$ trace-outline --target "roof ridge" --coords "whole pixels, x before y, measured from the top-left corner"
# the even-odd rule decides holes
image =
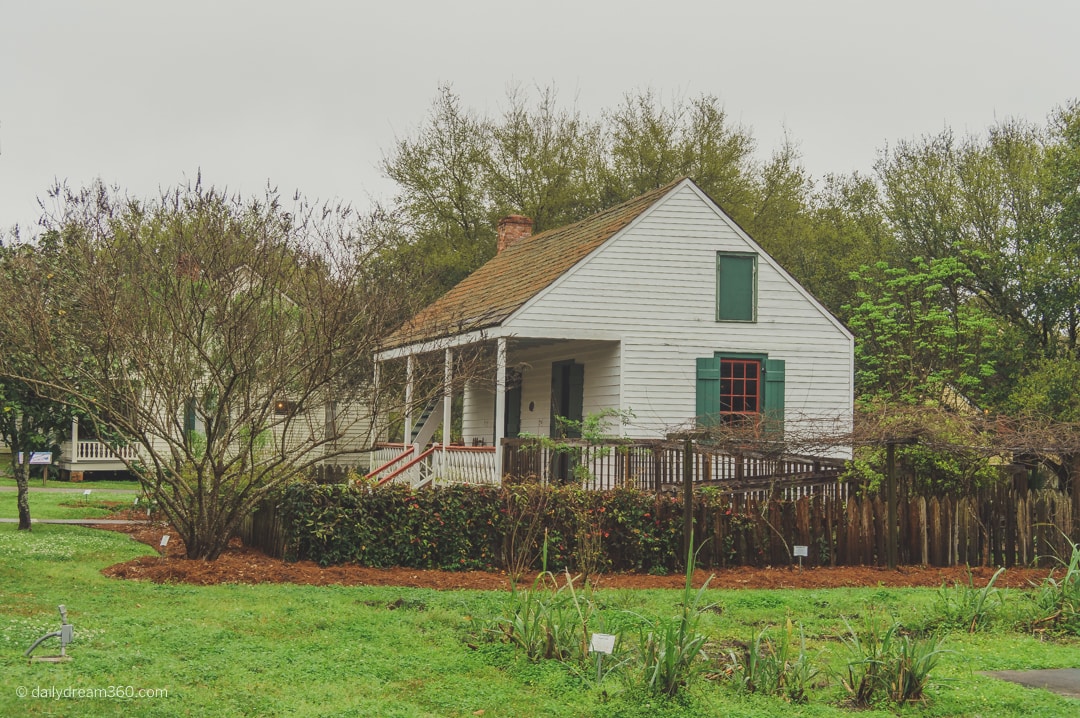
[[[606,216],[617,213],[654,195],[661,196],[666,193],[685,180],[690,176],[683,175],[665,185],[655,188],[606,208],[600,210],[574,222],[545,230],[539,233],[532,235],[510,245],[512,247],[549,234],[555,232],[569,231],[584,223],[598,221]]]

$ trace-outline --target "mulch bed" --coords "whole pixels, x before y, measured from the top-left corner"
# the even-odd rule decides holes
[[[511,581],[505,573],[474,571],[447,571],[404,568],[373,568],[350,564],[323,568],[310,561],[287,562],[269,557],[257,550],[243,546],[236,538],[216,562],[185,559],[183,541],[163,524],[101,527],[130,534],[132,538],[157,548],[164,533],[171,534],[164,556],[146,556],[108,567],[102,572],[110,577],[168,583],[207,585],[226,583],[289,583],[305,585],[392,586],[439,589],[509,590]],[[699,570],[694,573],[693,585],[698,588],[712,575],[710,587],[729,589],[835,588],[850,587],[932,587],[968,581],[967,568],[902,567],[895,570],[872,567],[765,568],[739,567],[710,572]],[[616,588],[651,589],[683,587],[685,579],[682,575],[657,576],[641,574],[604,574],[592,580],[596,588]],[[1051,573],[1049,569],[1012,568],[1006,571],[995,585],[999,587],[1026,587],[1041,581]],[[981,588],[993,576],[995,568],[977,567],[971,570],[974,584]],[[531,583],[532,576],[524,578],[523,583]]]

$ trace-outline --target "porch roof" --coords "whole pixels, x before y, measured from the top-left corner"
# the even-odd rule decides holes
[[[383,349],[391,349],[453,336],[500,325],[527,302],[630,223],[684,180],[680,179],[573,224],[543,232],[517,241],[506,248],[440,298],[420,312],[383,341]]]

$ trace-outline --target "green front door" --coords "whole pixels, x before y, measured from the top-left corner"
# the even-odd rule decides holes
[[[552,363],[550,434],[552,439],[580,438],[580,424],[583,418],[584,365],[570,360]],[[568,453],[562,452],[552,457],[551,466],[552,470],[551,479],[564,482],[569,480],[573,472],[573,463]]]

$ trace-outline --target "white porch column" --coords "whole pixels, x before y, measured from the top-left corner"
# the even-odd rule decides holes
[[[404,417],[403,440],[403,444],[407,446],[411,443],[412,435],[413,413],[414,371],[414,356],[411,354],[407,356],[406,377]]]
[[[495,406],[495,425],[494,440],[495,454],[494,458],[495,482],[501,484],[503,461],[503,450],[502,441],[505,435],[505,425],[506,401],[505,397],[506,387],[507,340],[504,336],[497,339],[497,347],[496,360],[497,364]]]
[[[72,420],[71,433],[72,455],[70,458],[70,463],[77,463],[79,451],[79,432],[78,417],[73,417]]]
[[[448,448],[451,442],[452,408],[453,351],[449,348],[445,350],[444,381],[444,396],[443,419],[442,429],[443,431],[443,447]]]
[[[373,363],[373,390],[371,394],[372,398],[369,407],[370,414],[369,433],[368,440],[372,446],[379,440],[380,428],[380,418],[378,415],[378,409],[381,404],[380,399],[380,375],[381,363],[377,359]]]

